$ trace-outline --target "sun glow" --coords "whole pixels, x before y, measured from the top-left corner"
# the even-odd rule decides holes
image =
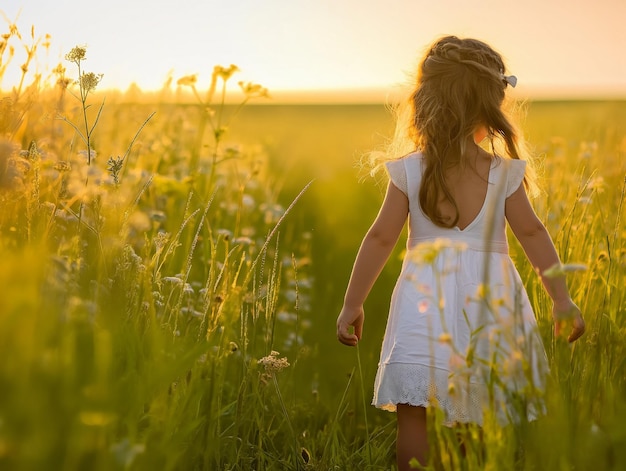
[[[521,79],[516,93],[525,96],[626,96],[626,62],[613,60],[615,52],[626,47],[626,32],[619,23],[626,15],[626,2],[605,0],[593,4],[580,0],[544,3],[538,0],[493,9],[486,5],[470,5],[460,0],[451,0],[428,5],[408,0],[363,3],[357,0],[338,2],[323,0],[306,5],[276,0],[265,0],[262,10],[254,0],[211,1],[190,5],[184,9],[163,0],[129,2],[120,0],[111,0],[104,9],[87,13],[99,17],[97,22],[76,20],[67,10],[84,10],[77,0],[67,0],[63,9],[46,0],[18,1],[2,7],[7,32],[12,24],[18,27],[21,37],[9,36],[1,64],[7,67],[1,85],[4,89],[20,86],[24,64],[30,76],[50,77],[59,65],[67,66],[64,56],[76,45],[86,45],[88,50],[87,71],[103,75],[100,88],[126,90],[132,85],[143,91],[155,92],[185,76],[196,75],[198,89],[209,89],[214,66],[234,63],[240,68],[239,79],[267,87],[275,100],[382,101],[409,80],[424,48],[436,37],[450,33],[484,39],[505,55],[510,69]],[[36,46],[38,55],[28,62],[29,50]],[[15,56],[7,63],[12,48]]]

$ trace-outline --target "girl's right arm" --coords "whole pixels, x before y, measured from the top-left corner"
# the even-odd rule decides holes
[[[361,337],[364,317],[363,304],[373,285],[379,275],[396,243],[407,218],[409,208],[407,196],[393,184],[389,183],[384,201],[377,217],[364,238],[356,258],[344,300],[343,307],[337,321],[337,336],[339,341],[346,345],[355,346]],[[350,327],[354,327],[354,332],[350,333]]]
[[[571,320],[573,327],[567,341],[572,342],[579,338],[585,332],[585,323],[579,309],[570,298],[566,282],[564,277],[548,278],[542,276],[545,270],[561,262],[548,231],[538,218],[532,208],[523,185],[521,186],[506,199],[505,212],[508,222],[514,234],[522,246],[530,262],[540,275],[543,285],[553,301],[553,317],[555,321],[555,334],[559,335],[563,322]]]

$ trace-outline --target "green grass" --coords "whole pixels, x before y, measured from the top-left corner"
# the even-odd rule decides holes
[[[215,115],[205,115],[205,104],[123,102],[107,99],[97,120],[101,97],[90,93],[85,110],[69,93],[58,88],[41,90],[35,85],[3,93],[0,137],[0,469],[184,470],[394,469],[395,416],[368,406],[392,287],[400,267],[399,245],[366,304],[365,335],[357,351],[337,344],[334,326],[356,250],[382,199],[382,189],[371,180],[360,182],[356,161],[366,151],[380,147],[392,129],[392,118],[383,105],[319,106],[250,105],[240,109],[211,102]],[[572,295],[585,314],[589,331],[572,347],[552,337],[549,303],[519,246],[512,240],[512,252],[534,306],[552,367],[547,397],[548,416],[534,424],[504,428],[486,424],[481,445],[476,428],[463,431],[472,451],[464,460],[452,431],[433,426],[434,454],[446,469],[623,469],[626,465],[626,378],[625,315],[626,255],[623,199],[626,170],[626,108],[623,102],[530,102],[523,128],[543,163],[543,194],[533,203],[553,236],[563,262],[585,263],[590,269],[570,278]],[[279,371],[266,369],[259,361],[276,350],[290,365]],[[89,163],[80,133],[87,117],[90,144],[98,155]],[[116,171],[112,168],[118,156],[124,164]]]

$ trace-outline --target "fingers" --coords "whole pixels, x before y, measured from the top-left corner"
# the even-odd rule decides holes
[[[355,327],[355,333],[350,333],[349,325],[342,322],[337,323],[337,337],[340,342],[345,345],[350,346],[356,346],[360,337],[360,332]]]
[[[363,325],[362,322],[354,325],[354,333],[357,338],[357,341],[361,339],[362,333],[362,329]]]
[[[356,346],[358,342],[361,338],[364,319],[363,308],[348,308],[344,307],[341,312],[337,320],[337,338],[342,344],[350,346]]]
[[[554,332],[556,337],[562,334],[564,327],[571,325],[572,328],[567,338],[568,342],[571,343],[580,338],[584,334],[586,326],[580,310],[570,299],[570,302],[562,304],[553,308],[554,328]]]
[[[585,333],[586,327],[584,320],[581,316],[577,316],[571,321],[572,325],[572,329],[567,339],[570,344],[578,339]],[[565,325],[570,323],[563,320],[555,320],[554,328],[555,336],[558,337],[561,333]]]
[[[573,327],[572,331],[568,337],[568,342],[572,343],[583,335],[585,331],[586,327],[583,318],[579,316],[574,319],[573,323]]]

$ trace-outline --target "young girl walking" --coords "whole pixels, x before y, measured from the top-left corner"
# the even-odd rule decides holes
[[[571,343],[582,335],[586,327],[580,311],[571,299],[563,276],[548,277],[549,268],[560,266],[558,255],[547,231],[534,212],[527,197],[526,161],[521,160],[515,130],[501,109],[507,86],[516,86],[516,77],[506,75],[502,57],[484,42],[450,36],[436,41],[422,60],[411,100],[410,132],[415,151],[403,157],[385,162],[390,180],[381,210],[360,246],[337,324],[338,341],[354,347],[361,338],[364,320],[363,303],[393,249],[408,217],[408,240],[402,270],[394,290],[375,383],[373,405],[397,413],[397,461],[399,470],[410,469],[409,462],[414,457],[424,466],[428,462],[427,407],[441,408],[446,426],[467,423],[481,424],[488,413],[502,422],[533,418],[541,412],[541,405],[517,400],[522,393],[543,388],[546,370],[546,353],[536,330],[536,320],[520,278],[509,255],[505,229],[507,221],[552,300],[556,336],[566,321],[571,327],[568,339]],[[478,146],[485,138],[491,139],[491,153]],[[503,155],[495,154],[494,139],[503,145]]]

